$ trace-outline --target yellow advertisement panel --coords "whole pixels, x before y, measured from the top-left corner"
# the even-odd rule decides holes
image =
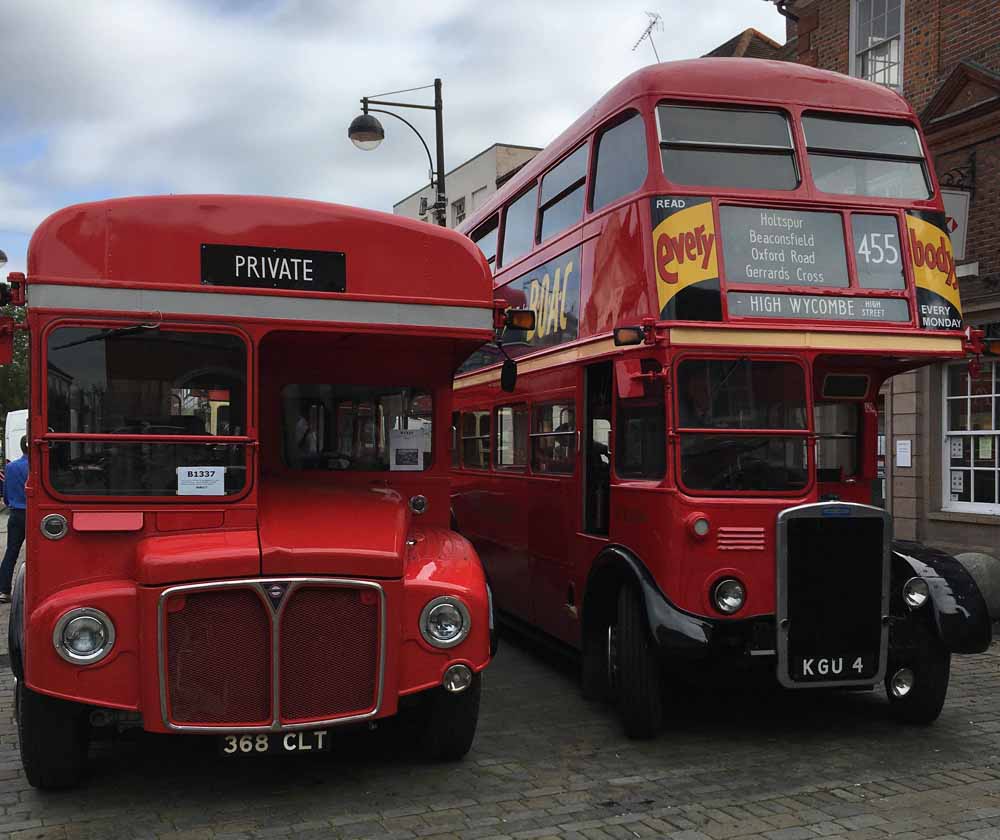
[[[917,299],[921,328],[929,330],[959,330],[963,329],[960,297],[953,253],[943,214],[909,210],[906,217],[910,250],[911,267],[917,290]]]
[[[685,196],[663,196],[650,199],[653,224],[652,241],[660,317],[667,320],[690,320],[713,321],[721,320],[721,302],[717,253],[718,246],[711,199]]]

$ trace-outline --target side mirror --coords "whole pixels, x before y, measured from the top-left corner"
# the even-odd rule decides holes
[[[8,316],[6,317],[0,317],[0,365],[7,365],[11,363],[13,358],[14,319]]]
[[[500,384],[503,391],[509,393],[513,392],[515,388],[517,379],[517,367],[516,363],[513,359],[507,358],[503,363],[501,371]]]

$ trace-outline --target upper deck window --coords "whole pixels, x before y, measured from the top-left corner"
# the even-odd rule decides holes
[[[329,384],[294,384],[282,389],[283,434],[285,463],[293,469],[370,471],[417,471],[426,469],[431,465],[433,408],[431,395],[423,390],[407,387]]]
[[[535,185],[512,202],[506,209],[502,246],[500,254],[500,265],[508,265],[531,250],[535,239],[535,213],[537,205],[537,199]]]
[[[644,122],[638,112],[632,112],[630,116],[599,134],[595,142],[595,158],[593,181],[592,210],[597,210],[638,189],[647,177],[647,160]]]
[[[54,433],[206,437],[206,442],[152,443],[105,440],[56,442],[49,450],[49,476],[54,488],[63,493],[114,496],[172,496],[179,492],[178,467],[218,467],[220,481],[212,483],[213,495],[227,495],[242,491],[246,476],[243,444],[214,444],[211,437],[246,434],[246,353],[244,341],[236,335],[180,331],[141,326],[118,328],[64,327],[53,330],[47,340],[47,427]]]
[[[471,240],[481,249],[491,267],[495,271],[498,239],[498,216],[495,216],[471,233]]]
[[[588,148],[585,143],[545,174],[541,186],[540,229],[539,241],[543,241],[577,222],[582,218],[584,201],[587,157]]]
[[[751,189],[792,190],[799,184],[788,118],[781,112],[659,104],[657,109],[662,165],[665,176],[675,184]]]
[[[925,199],[932,195],[926,172],[922,151],[915,127],[905,123],[876,122],[823,116],[807,115],[802,120],[813,178],[818,189],[828,193],[890,198]]]

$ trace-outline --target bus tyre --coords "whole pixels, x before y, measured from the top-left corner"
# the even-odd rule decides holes
[[[645,611],[638,591],[632,585],[620,588],[618,598],[617,621],[609,648],[619,709],[627,737],[639,739],[655,737],[662,723],[663,689],[661,669],[648,632]]]
[[[440,687],[428,691],[420,721],[420,742],[422,755],[438,761],[455,761],[464,757],[471,747],[476,731],[479,713],[482,682],[482,674],[474,674],[471,686],[459,693],[451,693]]]
[[[943,707],[947,692],[950,674],[950,653],[942,648],[939,644],[934,644],[927,652],[924,659],[916,662],[890,664],[884,681],[892,713],[899,722],[910,724],[930,724],[938,718]],[[903,697],[896,696],[892,685],[893,677],[903,666],[913,671],[913,686]]]
[[[86,707],[34,692],[26,687],[23,680],[17,680],[16,691],[17,725],[22,765],[28,781],[33,787],[44,789],[57,789],[73,787],[79,784],[85,768],[90,735],[89,716]]]

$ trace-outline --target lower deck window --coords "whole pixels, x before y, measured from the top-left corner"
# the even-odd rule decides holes
[[[817,440],[817,479],[822,482],[837,482],[856,475],[858,470],[858,444],[860,407],[858,403],[839,402],[841,403],[817,403],[814,408],[814,415]]]
[[[246,447],[242,444],[159,443],[96,441],[59,441],[51,444],[48,451],[49,477],[52,487],[58,492],[70,495],[121,496],[226,496],[238,494],[245,488],[247,480]]]
[[[463,467],[485,470],[489,469],[490,453],[490,413],[486,411],[474,411],[462,413],[461,426],[462,461]]]
[[[553,474],[570,474],[574,472],[576,447],[575,406],[571,403],[548,403],[534,406],[533,423],[531,436],[532,444],[532,469],[534,473]]]
[[[427,391],[403,386],[317,384],[287,385],[282,391],[283,430],[285,463],[294,469],[369,471],[419,471],[430,467],[432,455],[432,397]]]

